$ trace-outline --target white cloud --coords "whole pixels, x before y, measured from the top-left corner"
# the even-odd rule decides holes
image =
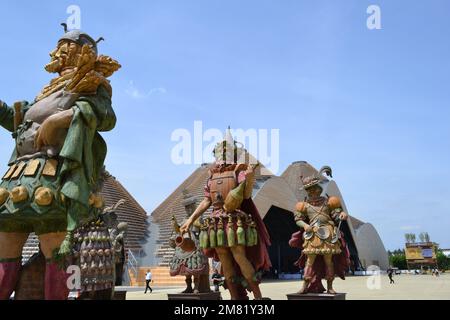
[[[164,88],[160,87],[161,88],[154,88],[150,90],[149,95],[150,96],[156,94],[166,94],[167,92],[168,91]]]
[[[400,229],[404,231],[408,231],[417,230],[421,228],[420,226],[411,225],[407,225],[405,226],[401,226]]]
[[[153,88],[147,92],[141,91],[134,83],[134,81],[130,81],[128,86],[125,91],[127,95],[128,95],[132,98],[137,100],[149,98],[150,96],[157,95],[162,95],[167,93],[167,90],[163,87]]]

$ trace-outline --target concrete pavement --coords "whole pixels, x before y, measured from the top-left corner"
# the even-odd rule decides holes
[[[450,300],[450,274],[444,274],[437,278],[430,275],[403,275],[395,276],[395,284],[390,286],[388,277],[385,275],[369,277],[367,276],[353,277],[349,277],[344,281],[338,278],[335,282],[335,289],[339,292],[347,292],[347,300]],[[286,294],[297,292],[301,285],[301,281],[269,281],[262,283],[261,288],[264,295],[274,300],[286,300]],[[152,294],[148,293],[144,294],[144,288],[130,288],[127,295],[127,300],[167,300],[167,293],[180,293],[184,288],[155,288]],[[228,300],[229,296],[228,291],[224,291],[222,287],[222,295],[224,300]]]

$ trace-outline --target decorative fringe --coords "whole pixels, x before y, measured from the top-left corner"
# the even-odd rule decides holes
[[[249,226],[246,231],[247,235],[247,244],[249,247],[254,246],[254,242],[253,233],[252,229]]]
[[[68,231],[66,236],[59,249],[58,253],[57,253],[55,258],[64,258],[68,256],[72,253],[73,241],[73,231]]]
[[[238,221],[237,235],[238,245],[245,246],[246,246],[246,242],[245,231],[243,227],[243,224],[241,218],[239,218]]]
[[[57,264],[60,269],[64,269],[66,268],[68,264],[72,254],[72,250],[74,243],[73,231],[68,231],[66,236],[59,249],[57,248],[53,251],[52,258],[51,260]]]
[[[251,228],[253,235],[253,242],[252,246],[256,246],[257,245],[259,240],[258,239],[258,232],[256,228],[256,226]]]
[[[217,233],[217,247],[224,247],[225,245],[225,233],[223,229],[219,229]]]
[[[217,241],[215,228],[214,223],[213,224],[210,229],[209,238],[209,242],[210,248],[216,248],[217,246]]]
[[[206,230],[202,229],[199,237],[200,241],[200,245],[201,249],[207,249],[208,247],[208,234]]]
[[[224,247],[225,245],[225,233],[223,229],[223,221],[221,217],[219,220],[217,235],[217,247]]]
[[[229,216],[228,225],[227,235],[228,245],[229,247],[233,247],[236,246],[236,233],[234,229],[234,224],[231,216]]]

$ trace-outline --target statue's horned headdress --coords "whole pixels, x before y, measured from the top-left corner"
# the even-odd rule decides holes
[[[82,47],[82,46],[87,45],[93,49],[96,54],[98,54],[98,50],[97,46],[99,42],[104,41],[104,38],[102,37],[95,41],[92,37],[85,33],[80,30],[74,30],[68,31],[68,27],[66,23],[62,23],[61,25],[63,26],[65,34],[64,35],[59,41],[68,41],[76,43]]]
[[[327,166],[323,166],[318,173],[308,177],[300,177],[302,181],[305,190],[307,190],[317,185],[320,185],[323,179],[324,174],[332,178],[332,171],[331,167]]]

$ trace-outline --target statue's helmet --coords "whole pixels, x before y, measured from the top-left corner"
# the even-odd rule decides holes
[[[309,190],[313,188],[314,187],[319,186],[323,190],[322,183],[328,181],[324,176],[325,175],[332,178],[332,169],[328,166],[323,166],[319,171],[319,172],[307,177],[299,177],[301,178],[304,190]]]
[[[84,32],[80,30],[74,30],[68,31],[67,29],[67,25],[63,23],[62,26],[64,27],[65,33],[59,40],[58,43],[63,42],[61,41],[66,41],[75,43],[82,47],[87,44],[96,54],[98,54],[98,50],[97,45],[103,38],[99,38],[96,42],[91,36]]]
[[[245,155],[247,154],[247,150],[245,150],[243,144],[236,141],[234,139],[231,132],[231,128],[229,127],[226,132],[223,141],[218,143],[214,149],[213,153],[215,158],[216,158],[216,162],[224,162],[228,164],[232,164],[237,163],[245,159]],[[244,159],[241,158],[244,157]]]

